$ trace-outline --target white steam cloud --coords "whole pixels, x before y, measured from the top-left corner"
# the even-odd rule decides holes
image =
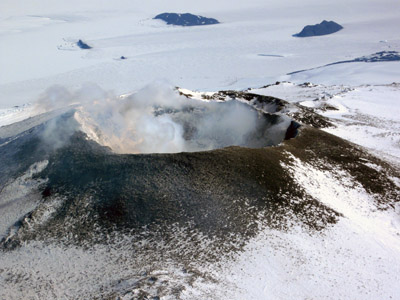
[[[168,153],[209,150],[233,145],[253,147],[262,147],[279,143],[283,140],[286,130],[290,123],[289,118],[279,117],[269,118],[248,105],[236,101],[218,102],[207,102],[190,99],[180,95],[172,88],[162,83],[157,83],[149,86],[132,95],[124,97],[118,97],[109,92],[103,90],[96,85],[88,84],[75,91],[70,91],[60,86],[53,86],[44,93],[37,102],[36,109],[41,112],[53,110],[73,105],[75,109],[74,119],[80,124],[80,129],[92,139],[101,144],[110,147],[115,153]],[[52,128],[45,131],[47,135],[54,138],[51,132],[54,126],[50,123]],[[68,131],[66,127],[62,131]],[[68,123],[63,124],[68,127]]]

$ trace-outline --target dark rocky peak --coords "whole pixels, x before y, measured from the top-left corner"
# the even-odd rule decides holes
[[[77,43],[76,43],[79,48],[84,49],[91,49],[92,47],[87,44],[80,39]]]
[[[323,20],[320,24],[310,25],[305,26],[301,32],[293,35],[293,36],[298,37],[305,37],[318,36],[331,34],[343,29],[343,27],[333,21],[329,21]]]
[[[158,15],[153,19],[159,19],[165,21],[168,25],[189,26],[193,26],[208,25],[217,24],[220,22],[217,20],[212,18],[208,18],[201,16],[195,15],[188,13],[181,14],[175,13],[163,13]]]

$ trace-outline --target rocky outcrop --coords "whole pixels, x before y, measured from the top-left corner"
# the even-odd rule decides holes
[[[208,25],[217,24],[220,22],[217,20],[212,18],[208,18],[201,16],[195,15],[188,13],[181,14],[175,13],[163,13],[158,15],[153,19],[159,19],[165,21],[168,25],[189,26],[193,26]]]
[[[305,37],[318,36],[331,34],[343,29],[343,27],[333,21],[329,21],[323,20],[320,24],[310,25],[305,26],[301,32],[293,35],[293,36],[298,37]]]
[[[82,49],[91,49],[92,47],[87,44],[81,40],[80,39],[77,43],[77,46]]]

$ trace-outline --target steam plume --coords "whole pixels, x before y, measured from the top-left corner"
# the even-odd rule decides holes
[[[39,98],[36,108],[40,112],[52,110],[74,104],[75,111],[74,118],[80,124],[80,128],[92,139],[103,145],[108,146],[116,153],[169,153],[207,150],[235,145],[253,147],[260,147],[276,144],[281,141],[290,122],[287,118],[277,117],[269,118],[248,105],[236,101],[218,102],[207,102],[190,99],[179,95],[168,85],[161,83],[154,83],[132,95],[124,97],[118,97],[92,84],[88,84],[75,91],[70,91],[60,86],[52,86]],[[47,134],[51,139],[55,139],[53,132],[54,128],[50,127]]]

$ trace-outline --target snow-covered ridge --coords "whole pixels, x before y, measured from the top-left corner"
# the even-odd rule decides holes
[[[350,60],[346,60],[330,63],[322,66],[304,70],[296,71],[289,73],[288,74],[288,75],[292,75],[303,72],[310,71],[326,67],[340,64],[351,63],[365,62],[366,63],[388,62],[393,62],[400,61],[400,53],[397,51],[382,51],[369,55],[364,56],[355,58]]]

